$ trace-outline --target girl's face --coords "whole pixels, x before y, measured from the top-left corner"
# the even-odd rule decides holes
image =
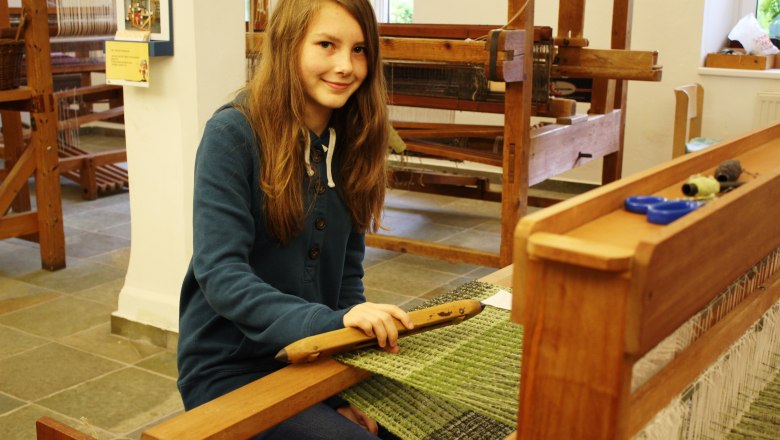
[[[366,76],[368,68],[365,50],[365,39],[360,25],[348,11],[333,1],[322,2],[320,9],[312,18],[302,42],[298,67],[305,94],[305,121],[308,128],[319,134],[325,129],[333,110],[342,107],[362,83]]]

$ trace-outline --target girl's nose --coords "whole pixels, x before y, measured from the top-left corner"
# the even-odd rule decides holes
[[[353,68],[352,59],[352,50],[343,50],[336,55],[335,60],[334,68],[336,72],[342,75],[346,76],[351,74]]]

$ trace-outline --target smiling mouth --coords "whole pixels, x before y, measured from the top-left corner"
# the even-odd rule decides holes
[[[338,90],[343,90],[348,88],[350,84],[341,83],[337,83],[326,81],[324,80],[325,83],[332,88]]]

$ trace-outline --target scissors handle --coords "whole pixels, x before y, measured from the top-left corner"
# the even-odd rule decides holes
[[[658,196],[642,195],[633,196],[627,197],[624,202],[624,206],[627,211],[640,214],[644,214],[647,213],[648,207],[661,203],[666,202],[666,198]]]
[[[647,220],[652,223],[665,225],[670,223],[679,218],[699,208],[702,204],[701,202],[690,200],[675,200],[659,203],[648,207],[647,212]]]

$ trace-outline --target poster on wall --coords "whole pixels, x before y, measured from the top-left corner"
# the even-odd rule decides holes
[[[113,85],[144,87],[149,87],[149,75],[150,71],[149,54],[149,44],[141,42],[117,41],[106,41],[106,83]]]
[[[170,31],[170,0],[116,0],[117,16],[117,39],[140,41],[148,40],[153,41],[167,41],[171,40]]]

